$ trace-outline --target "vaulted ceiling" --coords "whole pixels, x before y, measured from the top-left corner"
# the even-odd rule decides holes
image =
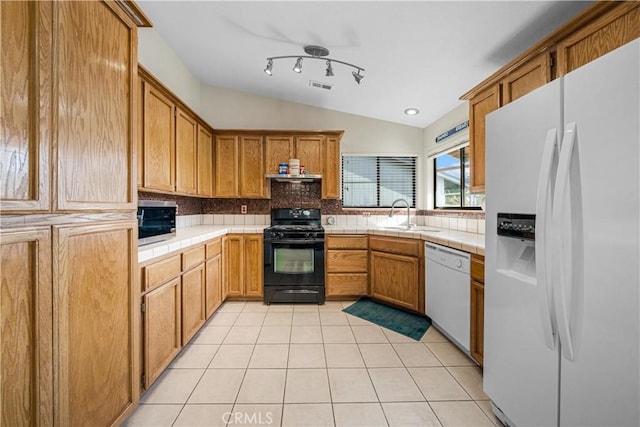
[[[418,127],[425,127],[461,103],[459,96],[585,8],[590,2],[564,1],[284,1],[140,1],[139,5],[153,22],[155,28],[198,80],[206,84]],[[303,48],[307,45],[322,45],[331,51],[329,57],[357,65],[365,69],[362,84],[356,84],[350,67],[333,63],[334,77],[325,77],[326,64],[324,60],[305,60],[300,75],[292,71],[296,59],[274,60],[271,78],[263,72],[269,56],[305,55]],[[309,81],[317,81],[333,85],[331,90],[312,88]],[[404,109],[416,107],[421,113],[415,116],[404,115]]]

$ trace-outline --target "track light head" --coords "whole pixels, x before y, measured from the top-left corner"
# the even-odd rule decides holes
[[[266,67],[264,70],[265,74],[272,76],[273,60],[271,59],[269,59]]]
[[[359,71],[353,71],[352,74],[357,84],[361,84],[361,80],[365,77],[364,76],[360,74],[360,69],[357,70]]]
[[[299,57],[298,58],[294,67],[293,66],[293,71],[297,73],[301,73],[302,71],[302,59],[303,58]]]
[[[327,64],[326,73],[326,77],[332,77],[334,76],[333,69],[331,63],[331,61],[327,61],[326,64]]]

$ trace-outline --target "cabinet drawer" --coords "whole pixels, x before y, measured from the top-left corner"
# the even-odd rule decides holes
[[[368,274],[364,273],[332,273],[327,275],[326,284],[326,292],[327,296],[352,295],[367,295],[368,289]]]
[[[203,262],[205,258],[205,246],[201,246],[196,248],[188,250],[182,253],[182,271],[185,271]]]
[[[471,265],[470,263],[471,272],[470,274],[472,279],[480,283],[484,284],[484,257],[479,255],[472,254],[471,259]]]
[[[206,244],[206,258],[208,259],[212,258],[221,253],[222,244],[221,243],[221,239],[218,239],[214,241]]]
[[[368,236],[363,236],[355,235],[353,236],[326,236],[326,247],[329,249],[368,249]]]
[[[368,250],[327,250],[327,273],[342,272],[361,272],[366,273],[368,270]]]
[[[154,288],[163,283],[181,274],[181,262],[180,255],[176,255],[148,266],[144,267],[143,280],[143,291],[147,291]]]
[[[401,238],[370,237],[369,242],[370,250],[412,256],[416,257],[420,255],[420,251],[421,241],[417,240]]]

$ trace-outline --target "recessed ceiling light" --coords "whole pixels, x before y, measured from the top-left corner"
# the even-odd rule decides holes
[[[406,115],[410,115],[410,116],[419,114],[419,110],[416,108],[408,108],[404,110],[404,112]]]

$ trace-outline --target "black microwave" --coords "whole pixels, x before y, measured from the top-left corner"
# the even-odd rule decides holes
[[[176,216],[177,206],[175,202],[167,201],[141,200],[138,204],[137,216],[138,224],[138,246],[153,243],[175,237],[176,233]]]

